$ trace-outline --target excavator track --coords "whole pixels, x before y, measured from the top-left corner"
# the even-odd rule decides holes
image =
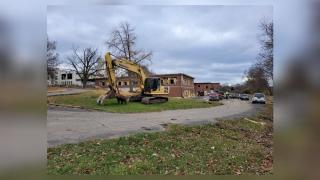
[[[141,101],[141,103],[146,104],[155,104],[168,102],[168,98],[166,97],[143,97]]]

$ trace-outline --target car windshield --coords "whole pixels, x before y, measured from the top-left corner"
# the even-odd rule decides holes
[[[248,94],[242,94],[242,97],[248,97]]]
[[[264,97],[264,94],[258,93],[254,95],[255,97],[260,98]]]

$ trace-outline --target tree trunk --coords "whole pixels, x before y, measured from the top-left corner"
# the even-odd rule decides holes
[[[82,83],[82,88],[85,89],[87,85],[87,80],[83,80]]]

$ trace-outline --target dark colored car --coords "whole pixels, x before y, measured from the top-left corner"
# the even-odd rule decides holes
[[[240,96],[240,100],[244,100],[248,101],[250,99],[248,94],[241,94]]]
[[[222,91],[218,91],[220,92],[217,92],[219,96],[219,99],[222,100],[225,98],[224,92]]]
[[[209,101],[219,101],[220,99],[219,94],[215,92],[211,93],[209,95]]]

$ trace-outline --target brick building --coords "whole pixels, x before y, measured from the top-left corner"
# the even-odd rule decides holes
[[[125,91],[129,91],[130,88],[129,83],[129,78],[127,77],[117,77],[116,80],[118,86],[121,90]],[[107,78],[99,78],[95,79],[95,86],[104,87],[102,88],[107,88],[108,86]],[[135,91],[138,87],[138,79],[134,79],[133,82],[133,88]]]
[[[197,96],[202,95],[206,95],[211,92],[213,91],[217,91],[219,90],[221,86],[220,87],[220,83],[212,83],[207,82],[203,83],[194,83],[194,88]]]
[[[169,97],[191,97],[195,96],[194,85],[194,78],[188,75],[182,73],[179,73],[175,74],[160,74],[152,76],[154,77],[160,77],[161,81],[161,85],[168,87],[169,93]]]
[[[193,80],[194,82],[194,78],[188,75],[180,73],[176,73],[178,74],[164,74],[154,75],[151,77],[159,77],[161,80],[161,85],[167,87],[169,92],[169,97],[191,97],[195,96],[194,85]],[[118,77],[117,80],[117,84],[120,89],[124,91],[129,91],[129,78],[127,77]],[[107,88],[108,84],[107,83],[107,79],[105,78],[99,78],[95,79],[95,85],[98,86],[102,87]],[[133,79],[134,89],[135,91],[138,87],[138,84],[139,80],[138,79],[134,80]]]

